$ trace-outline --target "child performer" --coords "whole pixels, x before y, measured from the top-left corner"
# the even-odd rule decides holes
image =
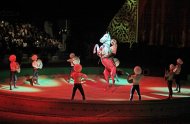
[[[166,81],[167,80],[168,89],[169,91],[169,95],[168,99],[172,99],[173,92],[172,89],[172,85],[174,78],[174,72],[173,71],[175,67],[173,64],[170,64],[169,69],[169,71],[166,71],[165,76]]]
[[[173,70],[175,73],[174,77],[175,79],[176,85],[176,89],[175,89],[179,94],[181,91],[181,82],[180,84],[181,78],[181,66],[183,63],[182,59],[178,58],[177,61],[177,65],[176,65],[174,70]]]
[[[15,74],[20,73],[20,67],[18,63],[17,61],[16,63],[16,55],[13,54],[9,56],[10,66],[10,90],[12,90],[12,82],[14,86],[15,89],[16,87],[17,75]]]
[[[133,85],[130,92],[130,101],[134,100],[133,99],[133,95],[135,90],[136,90],[139,97],[139,100],[141,100],[141,96],[140,91],[139,83],[143,75],[141,74],[142,72],[142,70],[140,66],[135,66],[134,69],[134,74],[128,76],[128,80],[132,80],[133,81]]]
[[[75,64],[74,66],[74,70],[71,75],[71,76],[74,80],[74,85],[72,93],[72,97],[71,100],[73,100],[77,89],[79,89],[80,92],[82,96],[83,100],[85,100],[85,94],[81,83],[82,81],[82,79],[88,78],[86,74],[81,73],[82,69],[82,66],[79,64]]]
[[[32,83],[39,85],[40,85],[38,81],[39,74],[38,69],[41,69],[42,67],[42,61],[40,64],[38,61],[38,57],[35,53],[32,57],[32,62],[33,72]]]

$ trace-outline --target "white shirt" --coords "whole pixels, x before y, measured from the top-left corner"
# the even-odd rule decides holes
[[[133,74],[135,75],[131,75],[129,78],[130,81],[132,78],[133,82],[133,85],[139,85],[140,80],[142,77],[142,75],[140,74]]]

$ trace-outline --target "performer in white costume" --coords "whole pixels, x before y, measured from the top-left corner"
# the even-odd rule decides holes
[[[180,83],[181,79],[181,67],[183,63],[182,59],[180,58],[179,57],[176,61],[177,63],[173,71],[174,71],[175,75],[174,76],[176,84],[176,87],[175,92],[176,90],[179,94],[181,91],[181,81]]]
[[[140,66],[135,66],[134,69],[134,74],[128,76],[128,80],[132,80],[133,82],[132,81],[133,85],[130,92],[130,101],[134,100],[133,99],[133,95],[135,91],[136,90],[139,97],[139,102],[141,99],[140,87],[139,84],[141,79],[143,75],[142,74],[142,70]]]
[[[33,73],[32,82],[33,84],[31,85],[35,84],[40,85],[38,81],[39,74],[38,69],[42,69],[43,65],[42,60],[37,58],[39,57],[35,54],[32,56],[32,61]]]
[[[80,58],[79,57],[74,54],[76,53],[70,53],[69,58],[67,61],[68,62],[70,62],[70,66],[71,66],[69,75],[68,82],[69,83],[72,78],[71,77],[71,73],[75,70],[73,69],[75,64],[80,64]]]

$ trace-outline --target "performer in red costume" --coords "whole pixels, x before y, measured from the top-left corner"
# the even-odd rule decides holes
[[[67,59],[67,62],[70,62],[70,67],[71,65],[69,77],[68,80],[68,84],[71,80],[71,73],[75,70],[73,68],[75,64],[80,64],[80,58],[79,57],[74,54],[76,53],[70,53],[69,57],[71,58]]]
[[[105,81],[106,79],[107,84],[109,84],[109,77],[111,77],[113,85],[114,83],[115,85],[115,80],[114,80],[116,73],[116,66],[113,60],[110,56],[110,54],[112,54],[110,47],[111,39],[110,34],[108,33],[106,33],[100,40],[101,43],[103,43],[99,48],[98,44],[95,45],[93,53],[96,53],[97,51],[97,55],[100,57],[101,61],[105,68],[103,74],[104,72]]]
[[[12,90],[12,82],[14,86],[14,88],[16,88],[17,74],[18,73],[20,73],[20,65],[19,65],[17,61],[16,63],[16,55],[13,54],[9,56],[10,66],[10,90]]]
[[[112,57],[112,60],[114,63],[116,67],[116,73],[115,77],[118,82],[119,82],[119,79],[117,73],[117,67],[119,66],[120,62],[117,58],[115,58],[117,51],[117,41],[115,39],[111,39],[111,47],[110,48],[111,52],[109,56],[111,59]]]
[[[71,76],[74,80],[74,85],[72,93],[72,97],[71,100],[73,100],[77,89],[79,90],[82,96],[83,100],[85,100],[85,94],[83,89],[82,84],[81,84],[84,79],[88,78],[86,74],[81,73],[82,69],[82,66],[79,64],[75,64],[74,66],[74,70],[71,75]]]

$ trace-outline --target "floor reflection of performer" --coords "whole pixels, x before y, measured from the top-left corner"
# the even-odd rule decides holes
[[[20,67],[18,63],[17,61],[16,63],[16,55],[13,54],[9,56],[10,66],[10,90],[12,90],[12,82],[14,86],[14,88],[16,88],[17,74],[18,73],[20,73]]]
[[[75,96],[75,95],[77,88],[80,92],[82,96],[83,100],[85,100],[85,94],[81,83],[83,82],[81,81],[87,78],[87,75],[82,73],[81,74],[82,68],[83,67],[79,64],[75,64],[74,66],[74,70],[71,75],[71,76],[74,80],[74,87],[73,88],[71,100],[73,100]]]
[[[35,53],[32,57],[32,62],[33,72],[32,83],[35,84],[40,85],[38,81],[39,74],[38,69],[41,69],[42,67],[42,62],[39,58],[38,60],[38,57]]]
[[[79,57],[76,56],[75,53],[70,53],[69,58],[67,61],[68,62],[70,62],[70,66],[71,66],[69,75],[68,82],[69,83],[71,79],[71,73],[75,70],[73,69],[75,64],[80,64],[80,60]]]
[[[128,80],[132,80],[133,82],[132,81],[133,85],[130,92],[130,101],[134,100],[133,99],[133,97],[135,90],[136,90],[139,97],[139,100],[141,100],[140,86],[139,85],[141,79],[143,75],[141,74],[142,72],[142,70],[140,66],[135,66],[134,69],[134,74],[128,76]]]

